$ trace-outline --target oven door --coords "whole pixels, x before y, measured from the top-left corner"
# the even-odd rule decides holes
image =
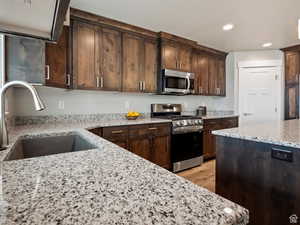
[[[179,134],[173,134],[172,137],[171,154],[171,158],[173,166],[173,172],[176,172],[190,168],[201,165],[203,162],[203,135],[201,131],[196,132]]]
[[[170,70],[164,70],[163,73],[163,81],[164,87],[163,92],[166,93],[186,94],[190,94],[194,92],[194,74],[190,73],[183,72]]]

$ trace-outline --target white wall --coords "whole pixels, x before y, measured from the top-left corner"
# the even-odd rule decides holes
[[[281,61],[283,66],[282,71],[283,71],[280,78],[282,81],[282,89],[280,94],[281,96],[281,100],[282,116],[283,114],[283,106],[284,108],[283,101],[283,91],[284,69],[284,55],[282,51],[278,50],[266,50],[262,51],[251,51],[235,52],[229,55],[232,57],[233,64],[230,64],[234,67],[230,70],[232,70],[234,74],[234,111],[239,114],[239,107],[238,103],[239,97],[239,81],[238,76],[239,78],[238,69],[238,64],[241,62],[252,62],[273,60],[277,60]]]

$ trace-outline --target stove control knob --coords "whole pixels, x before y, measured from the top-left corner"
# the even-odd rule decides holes
[[[194,121],[193,120],[189,120],[188,123],[188,125],[194,125]]]
[[[181,125],[184,126],[188,125],[187,124],[187,121],[183,120],[182,122],[181,120]]]
[[[202,123],[202,121],[200,120],[196,120],[196,124],[201,125]]]

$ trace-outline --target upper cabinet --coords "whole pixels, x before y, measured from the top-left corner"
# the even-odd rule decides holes
[[[226,96],[226,85],[225,62],[225,56],[209,54],[203,51],[194,51],[192,59],[192,71],[195,75],[195,88],[196,94],[202,95],[219,96]]]
[[[285,53],[285,78],[286,84],[291,84],[298,83],[300,70],[300,52],[298,51],[292,52],[294,51],[289,51]]]
[[[73,83],[75,88],[84,89],[119,91],[121,90],[121,33],[115,30],[109,29],[83,22],[74,21],[73,28]]]
[[[136,35],[124,33],[123,38],[123,55],[122,59],[123,65],[123,73],[122,80],[123,88],[122,90],[126,92],[156,92],[157,65],[157,45],[156,41],[147,40],[146,38]]]
[[[99,28],[97,33],[96,54],[97,58],[96,63],[96,76],[97,74],[96,80],[98,80],[98,88],[109,91],[121,91],[121,33],[115,30],[104,28],[103,29]]]
[[[300,63],[300,45],[283,49],[285,56],[285,111],[285,118],[286,120],[295,119],[299,119],[299,85]]]
[[[68,47],[69,41],[69,27],[65,26],[59,40],[56,44],[50,43],[46,43],[45,58],[46,63],[45,72],[45,82],[46,86],[51,86],[55,87],[68,88],[71,86],[71,81],[69,69],[69,57],[68,53],[69,45]]]
[[[158,33],[138,27],[75,9],[70,10],[70,27],[64,27],[62,34],[56,44],[48,43],[33,43],[29,40],[16,40],[23,46],[28,45],[33,46],[36,51],[27,53],[41,61],[31,61],[27,63],[37,63],[37,71],[33,71],[36,77],[15,71],[8,73],[8,80],[20,79],[22,75],[25,80],[54,87],[90,90],[117,91],[147,93],[156,93],[162,69],[168,69],[195,73],[195,94],[204,95],[225,96],[226,85],[225,64],[226,53],[199,45],[197,42],[163,32]],[[7,44],[12,45],[11,50],[7,51],[8,61],[17,62],[14,50],[13,46],[16,46],[16,41],[8,39]],[[42,57],[45,51],[45,63]]]
[[[98,30],[97,26],[91,24],[80,22],[75,21],[73,25],[73,84],[74,88],[85,89],[96,89],[100,87],[99,82],[97,78],[99,71],[96,71],[96,62],[99,60],[95,58],[97,55],[96,50]]]
[[[161,57],[161,68],[164,69],[178,70],[180,71],[191,72],[192,66],[192,46],[197,43],[163,32],[160,32],[160,37],[161,47],[160,51]]]

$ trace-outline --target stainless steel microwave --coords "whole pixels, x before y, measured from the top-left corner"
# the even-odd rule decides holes
[[[165,69],[163,69],[161,74],[160,83],[160,94],[165,94],[184,95],[193,94],[194,92],[195,75],[193,73],[177,71],[173,70]]]

